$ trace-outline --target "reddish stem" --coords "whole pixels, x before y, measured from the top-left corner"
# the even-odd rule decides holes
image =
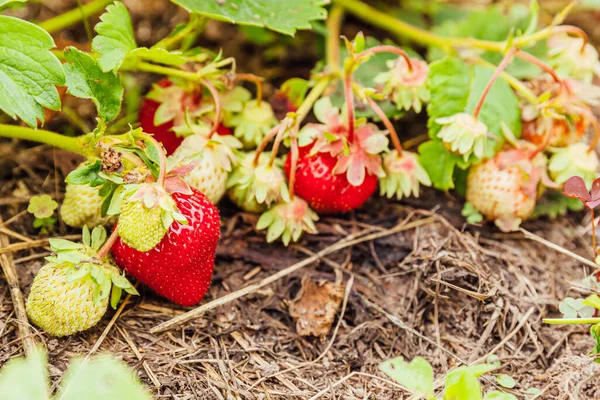
[[[257,104],[261,104],[263,96],[263,78],[259,77],[256,75],[248,73],[241,73],[236,75],[239,80],[243,80],[253,82],[256,86],[257,94],[256,92],[257,100]]]
[[[294,192],[296,171],[299,155],[299,150],[297,140],[296,132],[293,132],[291,136],[291,158],[290,173],[288,185],[289,194],[290,200],[294,200]]]
[[[271,156],[268,165],[270,167],[272,167],[274,163],[277,156],[280,145],[283,139],[284,134],[290,126],[290,119],[284,119],[280,125],[271,151]]]
[[[354,133],[354,103],[352,85],[352,77],[350,73],[347,73],[344,78],[345,99],[347,108],[348,127],[348,141],[352,144]]]
[[[402,156],[403,150],[402,145],[397,133],[392,123],[389,119],[385,113],[381,108],[372,98],[368,97],[368,102],[370,106],[373,110],[380,118],[382,122],[389,132],[394,146],[398,154],[398,156]]]
[[[594,254],[594,261],[595,261],[598,255],[597,247],[597,243],[595,231],[595,215],[593,207],[591,210],[591,215],[592,221],[591,219],[592,231],[592,243]]]
[[[519,50],[515,48],[511,48],[506,54],[500,64],[498,65],[489,81],[486,86],[472,114],[475,119],[477,119],[486,98],[494,83],[511,61],[514,56]]]
[[[538,58],[528,53],[521,50],[517,50],[516,56],[539,67],[541,69],[551,75],[554,80],[558,83],[562,83],[562,79],[558,75],[556,71],[551,67]]]
[[[396,54],[404,58],[410,71],[412,71],[413,67],[412,62],[408,54],[403,50],[394,46],[388,45],[379,45],[365,50],[357,54],[355,58],[359,58],[365,56],[383,52],[392,53]]]
[[[163,188],[166,175],[166,159],[164,150],[160,143],[151,135],[145,134],[144,138],[152,143],[156,149],[158,153],[159,159],[159,174],[157,182]]]
[[[554,28],[554,32],[560,33],[562,32],[574,35],[580,37],[583,41],[583,43],[580,52],[583,53],[585,49],[585,47],[589,42],[589,38],[586,32],[579,28],[575,26],[567,25],[562,25]]]
[[[279,127],[279,125],[277,125],[263,138],[255,152],[255,156],[253,161],[253,165],[254,167],[258,166],[260,156],[264,151],[273,138],[277,135]]]
[[[107,256],[118,237],[119,237],[117,227],[116,229],[116,225],[113,229],[112,233],[100,249],[97,254],[97,257],[101,260],[105,257]]]
[[[215,115],[211,129],[208,134],[209,140],[217,131],[221,122],[222,110],[219,93],[215,87],[210,81],[206,80],[202,80],[201,83],[208,89],[212,96],[215,103]]]

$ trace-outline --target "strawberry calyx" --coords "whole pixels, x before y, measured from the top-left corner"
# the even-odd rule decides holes
[[[151,91],[147,94],[147,98],[160,104],[158,107],[154,116],[154,125],[158,126],[172,121],[174,126],[179,126],[185,124],[185,113],[189,114],[193,116],[197,116],[206,112],[206,106],[203,106],[202,95],[202,91],[197,86],[191,85],[186,82],[174,81],[167,80],[168,84],[160,82],[154,85]]]
[[[582,37],[572,37],[565,33],[552,36],[548,41],[550,60],[550,64],[561,76],[569,76],[589,83],[600,69],[599,55],[596,49]]]
[[[245,148],[250,148],[258,146],[264,137],[277,125],[278,121],[270,104],[266,102],[248,101],[244,106],[243,110],[239,113],[232,115],[226,112],[224,120],[226,126],[234,128],[233,134],[243,143]]]
[[[374,79],[375,84],[379,85],[382,93],[393,101],[399,110],[407,110],[414,109],[417,113],[421,112],[424,103],[428,102],[430,98],[430,92],[427,87],[426,83],[429,73],[429,67],[426,62],[416,59],[411,59],[412,70],[408,65],[407,61],[403,56],[395,60],[388,61],[387,65],[389,70],[378,74]]]
[[[91,233],[88,228],[84,225],[81,244],[62,239],[50,239],[49,242],[53,255],[45,258],[49,263],[57,267],[67,269],[66,276],[67,282],[91,282],[94,286],[94,301],[97,306],[110,295],[112,308],[116,308],[123,290],[131,294],[138,295],[137,290],[118,269],[110,256],[101,254],[101,249],[105,243],[107,238],[106,230],[101,226],[95,227]]]
[[[311,234],[318,233],[314,222],[319,219],[317,214],[311,209],[306,201],[296,196],[289,201],[283,201],[278,203],[270,209],[262,214],[257,223],[256,229],[261,230],[267,229],[267,242],[270,243],[280,238],[286,247],[292,241],[297,242],[304,232]]]
[[[389,141],[386,135],[388,131],[382,131],[374,124],[368,123],[363,119],[356,120],[354,132],[352,139],[338,108],[333,107],[329,98],[323,98],[315,103],[315,115],[322,124],[307,124],[299,133],[299,145],[302,147],[313,142],[310,154],[327,153],[339,160],[333,170],[333,174],[346,174],[349,183],[355,186],[359,186],[363,183],[367,173],[379,177],[385,176],[381,164],[381,153],[387,149]]]
[[[420,185],[431,186],[432,183],[426,171],[419,162],[417,154],[411,152],[403,151],[400,155],[396,150],[392,150],[385,155],[383,159],[383,167],[385,176],[380,179],[380,195],[391,198],[395,195],[398,200],[411,195],[418,198],[419,197]]]
[[[447,117],[439,118],[434,121],[443,126],[437,135],[451,152],[462,156],[466,162],[472,154],[478,158],[483,159],[485,152],[486,141],[488,137],[488,129],[486,125],[471,114],[465,113],[460,113]]]
[[[173,155],[170,159],[186,159],[190,157],[199,156],[207,152],[211,153],[211,159],[216,161],[220,167],[229,172],[232,170],[234,164],[238,163],[238,158],[234,151],[241,148],[242,144],[238,139],[231,135],[218,135],[208,140],[204,135],[193,134],[187,137]]]
[[[249,152],[242,155],[240,162],[234,169],[227,182],[227,187],[232,195],[232,198],[238,205],[247,203],[254,204],[259,206],[263,205],[267,207],[280,200],[289,201],[289,195],[285,181],[285,177],[281,167],[282,163],[278,158],[274,164],[270,165],[270,153],[262,152],[258,158],[258,164],[254,166],[255,152]]]
[[[595,178],[599,164],[598,157],[595,151],[587,152],[588,147],[587,143],[579,142],[563,148],[552,148],[548,149],[554,154],[550,158],[548,168],[551,178],[558,184],[563,185],[567,180],[573,176],[578,176],[582,178],[588,186],[591,186]]]

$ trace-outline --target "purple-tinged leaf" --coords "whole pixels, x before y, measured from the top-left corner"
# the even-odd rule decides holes
[[[591,192],[590,190],[591,196],[591,200],[594,201],[600,199],[600,177],[593,182]]]
[[[592,200],[592,198],[586,187],[584,180],[578,176],[573,176],[566,181],[564,187],[563,193],[569,197],[576,198],[583,202],[588,202]]]

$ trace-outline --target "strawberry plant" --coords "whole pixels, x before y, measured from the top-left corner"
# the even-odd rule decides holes
[[[514,400],[518,398],[512,394],[499,390],[488,391],[484,396],[478,378],[499,368],[499,362],[459,367],[449,372],[444,378],[443,396],[435,396],[434,372],[432,367],[423,357],[417,357],[410,362],[406,362],[401,356],[384,362],[379,365],[379,370],[413,393],[415,398],[430,400],[438,399],[451,400],[476,399],[491,400]],[[515,386],[514,378],[504,374],[499,374],[497,378],[500,386],[511,389]]]
[[[188,21],[150,47],[139,47],[128,8],[119,1],[94,0],[67,18],[60,16],[39,24],[0,14],[0,110],[21,124],[0,124],[0,136],[44,143],[86,156],[87,160],[69,174],[59,215],[68,226],[84,229],[84,244],[53,244],[54,255],[38,276],[30,302],[31,320],[55,335],[71,334],[94,325],[106,309],[111,286],[117,300],[121,290],[133,291],[117,267],[175,303],[188,306],[200,302],[210,285],[220,228],[218,203],[225,195],[245,212],[260,214],[255,228],[265,230],[268,243],[280,239],[286,246],[306,233],[316,234],[319,215],[346,213],[364,206],[377,192],[391,201],[420,196],[423,186],[448,191],[462,184],[467,202],[463,214],[471,224],[491,220],[503,231],[517,230],[522,221],[545,212],[557,214],[570,207],[564,197],[554,198],[574,174],[589,184],[597,177],[598,159],[594,151],[600,134],[600,125],[591,110],[600,100],[600,90],[591,83],[599,69],[598,55],[580,29],[562,24],[569,9],[559,13],[548,26],[539,26],[537,2],[532,2],[528,13],[506,15],[495,7],[425,29],[410,25],[357,0],[335,0],[328,11],[325,1],[232,0],[228,1],[173,0],[191,13]],[[241,25],[248,36],[257,26],[287,35],[320,26],[318,20],[328,19],[324,58],[307,77],[288,79],[269,100],[263,87],[264,78],[242,71],[243,61],[224,56],[221,51],[194,46],[208,17]],[[49,111],[60,111],[64,87],[67,95],[92,101],[98,113],[93,131],[76,137],[41,129]],[[88,51],[72,46],[56,49],[52,34],[93,14],[101,14]],[[402,47],[390,41],[381,42],[359,33],[352,39],[340,36],[343,10],[404,39],[411,45]],[[69,321],[59,329],[46,321],[66,311],[47,300],[76,289],[78,298],[91,310],[87,319]],[[133,117],[122,112],[125,89],[140,73],[158,76]],[[409,113],[427,116],[427,132],[417,149],[410,148],[396,121]],[[49,232],[54,211],[36,200],[31,203],[37,227]],[[110,235],[90,236],[88,228],[111,225]],[[538,200],[547,189],[551,189],[545,203]],[[242,85],[243,81],[255,86],[252,92]],[[421,55],[411,47],[427,49]],[[587,130],[595,134],[587,143]],[[492,20],[496,29],[485,29]]]

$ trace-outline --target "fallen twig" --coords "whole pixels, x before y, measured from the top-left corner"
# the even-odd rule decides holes
[[[149,332],[156,333],[171,329],[199,316],[210,310],[245,296],[286,276],[316,261],[329,254],[357,244],[387,236],[403,231],[408,230],[434,222],[433,216],[409,223],[402,223],[384,231],[370,234],[355,239],[359,234],[349,236],[320,251],[315,255],[301,261],[270,276],[255,284],[250,285],[189,311],[170,320],[153,327]]]
[[[35,351],[36,343],[32,334],[28,320],[23,295],[20,288],[18,277],[13,260],[12,254],[9,253],[5,254],[0,253],[0,263],[7,282],[9,287],[18,326],[18,336],[23,342],[23,346],[26,354],[30,355]],[[10,245],[8,238],[5,234],[0,233],[0,252]],[[0,216],[0,225],[3,219]]]
[[[520,231],[524,234],[527,239],[533,240],[550,248],[558,252],[566,255],[571,257],[584,264],[593,268],[596,273],[600,270],[600,266],[591,261],[568,250],[547,240],[524,229],[520,227]]]

